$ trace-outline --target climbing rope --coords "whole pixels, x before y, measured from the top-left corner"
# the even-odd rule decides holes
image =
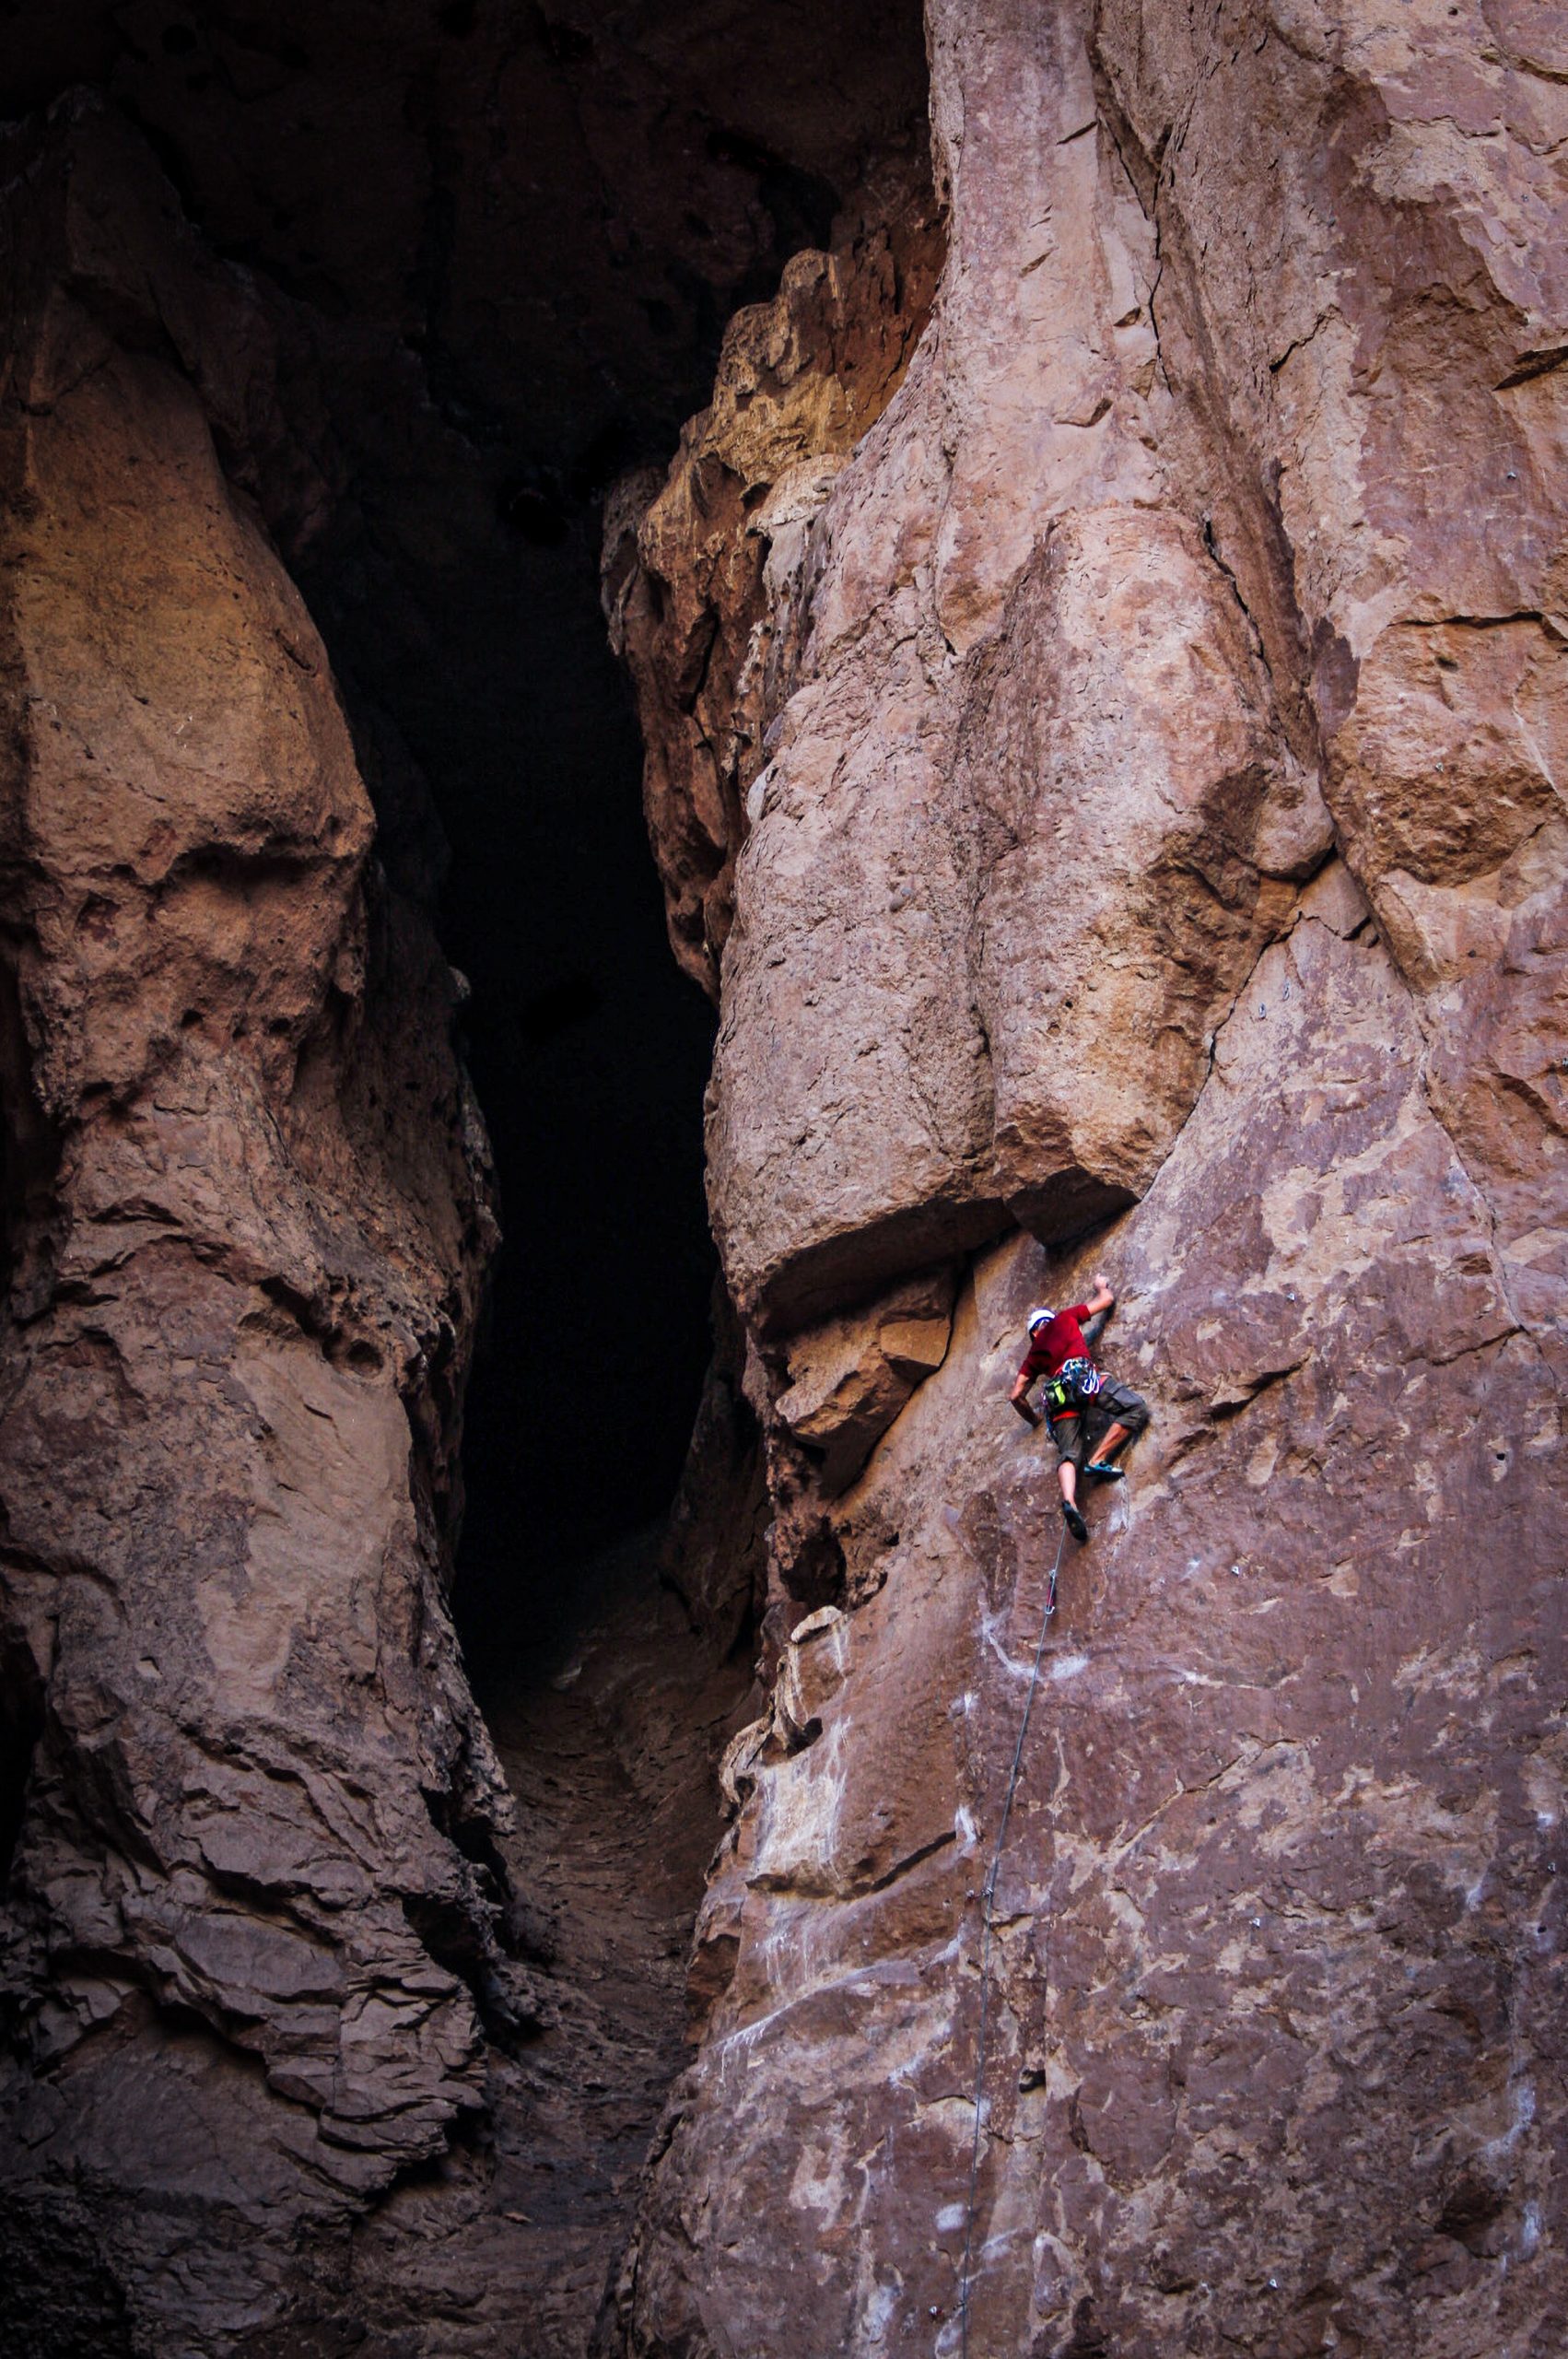
[[[982,1892],[980,1968],[980,2009],[976,2063],[973,2138],[967,2195],[965,2229],[959,2293],[961,2359],[968,2359],[972,2245],[980,2152],[989,2016],[989,1976],[992,1907],[1012,1809],[1019,1780],[1049,1623],[1056,1610],[1059,1573],[1068,1533],[1064,1526],[1050,1575],[1031,1674],[989,1869]]]

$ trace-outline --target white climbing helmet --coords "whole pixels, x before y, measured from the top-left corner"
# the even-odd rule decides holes
[[[1051,1309],[1041,1307],[1030,1311],[1027,1321],[1027,1331],[1032,1336],[1039,1327],[1049,1323],[1055,1315]]]

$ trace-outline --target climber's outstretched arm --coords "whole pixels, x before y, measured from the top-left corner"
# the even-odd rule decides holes
[[[1087,1299],[1086,1308],[1089,1315],[1095,1316],[1107,1311],[1114,1307],[1116,1296],[1104,1273],[1096,1273],[1094,1279],[1094,1291]]]

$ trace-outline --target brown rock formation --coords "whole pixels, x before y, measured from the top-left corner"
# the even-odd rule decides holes
[[[820,1314],[851,1288],[995,1232],[1013,1214],[1066,1228],[1142,1191],[1190,1106],[1215,1026],[1329,831],[1316,783],[1281,726],[1263,650],[1199,518],[1184,515],[1158,449],[1173,405],[1150,317],[1154,239],[1111,142],[1091,135],[1094,100],[1081,29],[1055,18],[1030,38],[1035,108],[975,91],[977,129],[942,165],[953,187],[952,245],[940,310],[892,406],[841,470],[812,529],[809,569],[751,570],[751,638],[774,646],[772,758],[749,789],[754,817],[725,993],[710,1146],[714,1221],[742,1307],[776,1322]],[[1110,1021],[1147,1040],[1139,1091],[1086,1088],[1087,1048]],[[690,500],[688,456],[642,531],[647,563],[660,579],[675,569],[660,542]],[[705,584],[720,569],[712,536],[742,528],[708,504],[691,570]],[[673,835],[664,813],[670,762],[656,751],[649,780],[656,846]],[[679,663],[649,653],[633,665],[680,707]],[[1054,905],[1047,945],[1017,938],[1047,895]],[[678,592],[652,646],[681,630]],[[744,701],[735,731],[750,745],[761,734]],[[672,921],[679,933],[688,896],[677,877]],[[694,726],[712,745],[723,724],[709,713]],[[734,390],[722,414],[752,415]]]
[[[142,151],[91,111],[37,140],[12,139],[7,261],[17,338],[4,408],[7,567],[5,903],[9,1287],[5,1335],[5,1652],[31,1780],[9,1873],[6,1986],[16,2047],[6,2091],[9,2293],[42,2349],[74,2347],[71,2324],[146,2349],[151,2316],[182,2349],[276,2313],[295,2237],[327,2234],[369,2194],[434,2153],[484,2100],[483,2010],[497,2028],[524,2020],[527,1992],[497,1942],[506,1789],[458,1667],[442,1588],[463,1380],[492,1218],[485,1133],[447,1042],[454,986],[426,924],[370,863],[370,813],[321,641],[246,499],[220,470],[213,433],[271,400],[269,322],[239,279],[202,263]]]
[[[983,2350],[1299,2348],[1546,2348],[1562,2288],[1561,2112],[1549,2063],[1564,2032],[1556,1975],[1560,1556],[1546,1477],[1558,1446],[1557,1399],[1540,1354],[1507,1307],[1485,1206],[1429,1108],[1409,994],[1335,867],[1310,892],[1217,1044],[1214,1077],[1147,1200],[1114,1234],[1124,1292],[1112,1356],[1152,1391],[1158,1420],[1126,1498],[1098,1510],[1094,1553],[1070,1560],[998,1893],[970,2347]],[[790,1723],[808,1738],[746,1765],[750,1795],[702,1919],[704,1978],[720,1942],[731,1960],[626,2282],[630,2347],[877,2350],[910,2322],[954,2349],[977,2030],[978,1908],[1059,1525],[1035,1442],[1006,1421],[1022,1313],[1047,1278],[1039,1248],[1020,1240],[980,1259],[945,1364],[894,1426],[843,1512],[847,1551],[874,1547],[883,1587],[834,1629]],[[1047,1283],[1077,1293],[1085,1265],[1067,1262]],[[700,2231],[664,2232],[676,2202]]]
[[[788,1388],[773,1405],[790,1434],[820,1453],[819,1483],[825,1495],[836,1496],[860,1470],[874,1445],[905,1405],[916,1386],[942,1364],[950,1343],[953,1288],[947,1273],[905,1283],[872,1309],[832,1321],[793,1338],[787,1353]]]
[[[561,2358],[584,2349],[648,2138],[682,2049],[685,1938],[715,1831],[712,1769],[750,1673],[726,1658],[752,1606],[735,1496],[756,1489],[755,1423],[731,1402],[732,1449],[672,1545],[672,1588],[624,1570],[583,1619],[577,1657],[495,1687],[498,1759],[461,1670],[448,1604],[464,1383],[496,1220],[485,1130],[450,1039],[460,991],[421,909],[389,881],[326,652],[260,516],[305,540],[336,491],[300,320],[194,239],[141,141],[87,100],[7,143],[6,300],[18,337],[0,420],[6,515],[5,1046],[7,1302],[0,1336],[0,1660],[4,1665],[5,2064],[0,2065],[0,2330],[19,2354],[136,2351],[496,2353],[537,2331]],[[369,741],[391,856],[417,888],[423,785],[393,742]],[[721,1368],[705,1433],[724,1424]]]
[[[613,642],[631,670],[646,745],[645,801],[676,958],[713,995],[732,917],[733,863],[745,833],[745,805],[795,654],[790,616],[809,557],[811,528],[836,475],[895,393],[927,319],[941,249],[924,163],[886,163],[865,194],[862,221],[844,224],[834,251],[796,255],[774,300],[738,312],[726,335],[711,406],[688,425],[665,482],[636,475],[624,482],[605,521],[604,593]]]
[[[711,1831],[709,1766],[721,1749],[730,1821],[685,1977],[696,2049],[649,2154],[604,2349],[649,2359],[1553,2358],[1567,2338],[1562,1540],[1564,74],[1556,12],[1309,0],[1246,10],[930,0],[934,196],[908,162],[912,17],[877,0],[837,13],[872,57],[853,84],[820,71],[822,18],[729,1],[603,10],[410,1],[333,21],[82,5],[25,34],[29,94],[100,44],[92,71],[154,129],[201,210],[208,241],[188,230],[145,147],[79,104],[7,138],[6,291],[17,327],[0,407],[8,713],[0,848],[6,1301],[0,1323],[0,1671],[5,1672],[0,2328],[26,2353],[568,2359],[585,2347],[679,2043],[680,1954]],[[646,423],[677,400],[699,322],[798,253],[777,297],[744,311],[661,491],[645,471],[611,509],[612,627],[637,682],[651,823],[678,957],[719,988],[722,1032],[709,1106],[713,1220],[735,1309],[656,1580],[639,1547],[582,1601],[574,1644],[492,1687],[493,1747],[459,1664],[445,1597],[474,1314],[496,1228],[485,1138],[451,1041],[458,987],[420,905],[431,826],[408,754],[368,705],[357,756],[327,656],[286,564],[320,593],[373,693],[510,786],[500,727],[472,721],[503,529],[526,549],[582,533],[644,380]],[[1113,1272],[1112,1361],[1154,1405],[1129,1479],[1040,1619],[1062,1531],[1042,1449],[1004,1400],[1030,1302]]]
[[[930,324],[897,393],[833,480],[788,582],[755,575],[748,628],[784,651],[735,879],[709,1127],[711,1205],[770,1438],[772,1702],[726,1763],[736,1815],[701,1916],[693,1991],[706,2015],[603,2333],[627,2353],[1072,2354],[1556,2352],[1568,2330],[1568,2118],[1563,2109],[1561,1418],[1563,625],[1562,62],[1536,16],[1366,5],[1238,12],[932,4],[932,119],[948,252]],[[1073,1300],[1103,1264],[1121,1289],[1107,1352],[1156,1410],[1126,1487],[1092,1505],[1093,1548],[1068,1552],[990,1917],[980,1919],[1060,1527],[1049,1466],[1004,1404],[1031,1299]],[[860,1474],[805,1459],[804,1421],[875,1397],[868,1296],[976,1247],[945,1358],[884,1426]],[[708,522],[659,568],[694,609],[725,560]]]
[[[664,1510],[702,1378],[708,1271],[692,1104],[699,1101],[709,1051],[708,1015],[665,957],[635,806],[636,730],[603,632],[593,570],[603,487],[631,461],[663,458],[710,381],[725,322],[737,306],[772,296],[791,253],[826,241],[832,221],[923,121],[925,62],[919,0],[819,0],[762,12],[731,0],[384,0],[324,11],[311,0],[217,0],[196,10],[137,0],[64,0],[0,18],[0,86],[13,117],[87,82],[143,132],[209,248],[236,261],[287,333],[279,388],[297,449],[324,461],[307,543],[267,487],[265,519],[319,625],[359,733],[369,703],[390,717],[428,788],[414,849],[429,886],[432,799],[439,816],[442,948],[474,985],[462,1028],[502,1180],[509,1238],[491,1291],[496,1347],[466,1422],[466,1565],[486,1590],[523,1586],[512,1534],[527,1531],[537,1579]],[[592,1373],[592,1339],[626,1298],[668,1338],[667,1387],[624,1445],[609,1484],[578,1403]],[[383,865],[403,882],[405,814],[367,761]],[[222,421],[222,463],[253,490],[255,417]],[[585,1208],[600,1231],[591,1254],[558,1250]],[[196,362],[207,380],[228,365],[215,350]]]
[[[715,1840],[714,1763],[733,1724],[746,1670],[702,1645],[674,1591],[647,1579],[648,1534],[592,1568],[592,1609],[570,1646],[534,1659],[526,1676],[481,1684],[482,1700],[516,1807],[516,1829],[501,1843],[515,1893],[512,1931],[525,1952],[544,2022],[526,2044],[491,2044],[485,2134],[400,2183],[357,2227],[335,2310],[340,2335],[353,2320],[368,2349],[455,2359],[530,2351],[574,2359],[586,2351],[610,2264],[622,2248],[638,2177],[671,2082],[686,2056],[686,1967],[693,1908]]]
[[[661,1258],[664,1209],[696,1174],[658,1170],[665,1136],[619,1162],[656,1179],[638,1238],[591,1235],[608,1199],[587,1192],[565,1241],[529,1215],[682,1083],[681,1054],[660,1068],[658,991],[625,1027],[626,902],[652,910],[634,820],[610,877],[629,737],[584,559],[595,497],[628,451],[661,447],[709,369],[723,316],[827,224],[881,148],[907,151],[923,71],[918,7],[880,0],[754,28],[742,9],[394,6],[327,22],[309,7],[175,15],[86,0],[0,29],[7,99],[54,109],[6,140],[0,233],[9,336],[4,390],[7,770],[0,881],[7,1310],[0,1326],[0,1822],[6,2006],[0,2082],[0,2341],[50,2359],[71,2350],[494,2352],[537,2333],[560,2355],[582,2351],[685,2023],[679,1959],[717,1826],[712,1770],[751,1675],[742,1636],[762,1606],[760,1451],[735,1368],[716,1370],[662,1574],[645,1547],[632,1593],[593,1604],[591,1573],[552,1561],[563,1529],[613,1530],[688,1412],[681,1356],[602,1438],[581,1409],[581,1369],[603,1370],[616,1261]],[[495,1224],[487,1144],[451,1037],[457,1005],[508,1077],[514,1292],[533,1312],[497,1356],[555,1415],[503,1435],[529,1524],[487,1536],[493,1622],[549,1582],[595,1670],[568,1696],[486,1661],[521,1825],[461,1672],[448,1607],[465,1379]],[[473,1001],[437,948],[427,908],[448,857],[429,788],[452,828],[465,924],[504,934]],[[563,1003],[598,1027],[601,1141],[570,1135],[581,1097],[532,1056]],[[528,1473],[566,1434],[575,1455],[531,1498]],[[696,1332],[707,1265],[686,1238]]]

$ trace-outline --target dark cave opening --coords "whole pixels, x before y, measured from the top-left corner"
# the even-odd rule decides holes
[[[467,1672],[517,1813],[478,1825],[425,1795],[431,1825],[482,1877],[507,1975],[491,1983],[474,1955],[474,1913],[415,1895],[400,1922],[479,2002],[486,2043],[485,2123],[374,2201],[327,2264],[331,2318],[390,2351],[429,2312],[428,2246],[463,2300],[495,2308],[497,2347],[582,2359],[664,2096],[686,2056],[691,1932],[719,1826],[716,1762],[749,1707],[751,1599],[766,1513],[754,1422],[739,1399],[733,1332],[706,1390],[716,1263],[703,1201],[702,1111],[715,1015],[673,954],[641,805],[640,733],[600,605],[599,545],[607,493],[626,469],[667,464],[686,418],[708,402],[724,327],[741,304],[772,297],[791,254],[827,241],[880,162],[923,141],[927,68],[919,0],[353,0],[331,11],[287,0],[260,18],[246,0],[60,0],[0,15],[0,88],[18,117],[95,92],[150,150],[203,252],[245,273],[264,336],[262,413],[225,408],[227,355],[170,343],[167,358],[198,385],[237,503],[252,502],[322,635],[377,817],[370,906],[419,905],[460,975],[459,1040],[495,1151],[503,1238],[467,1394],[454,1609]],[[7,1862],[44,1732],[43,1697],[18,1674],[0,1731],[0,1869]],[[667,1518],[694,1562],[740,1578],[678,1592],[658,1555]],[[435,1439],[415,1438],[415,1501],[440,1514],[451,1475]],[[6,1201],[25,1200],[54,1141],[13,1137]],[[296,2254],[302,2290],[274,2348],[303,2349],[317,2264]],[[696,1421],[709,1487],[675,1497]],[[82,2276],[99,2341],[116,2296]]]
[[[37,1748],[44,1733],[45,1709],[42,1687],[29,1652],[18,1645],[0,1646],[0,1899],[6,1892],[25,1811],[27,1792]]]
[[[623,468],[669,458],[684,418],[706,402],[723,327],[739,304],[772,295],[790,253],[822,241],[879,155],[921,134],[927,93],[919,0],[740,6],[737,0],[406,0],[327,11],[288,0],[259,18],[244,0],[192,6],[65,0],[11,10],[0,33],[0,83],[16,115],[84,84],[103,94],[146,138],[204,239],[276,293],[299,381],[284,389],[294,428],[332,489],[325,513],[267,518],[322,628],[355,722],[379,816],[379,852],[394,884],[434,908],[444,950],[469,982],[465,1050],[497,1155],[505,1238],[469,1397],[458,1610],[471,1661],[560,1630],[591,1559],[666,1512],[680,1472],[707,1360],[713,1258],[702,1198],[700,1120],[713,1016],[672,958],[640,812],[638,734],[597,603],[598,527],[604,490]]]
[[[463,1450],[465,1496],[456,1601],[467,1652],[477,1666],[499,1648],[545,1639],[572,1611],[575,1567],[666,1510],[682,1464],[709,1347],[707,1315],[713,1261],[702,1198],[701,1103],[713,1033],[710,1008],[673,965],[640,816],[638,740],[627,694],[603,638],[591,504],[577,501],[556,546],[521,535],[488,553],[485,569],[447,610],[441,665],[405,669],[375,630],[376,600],[353,599],[329,567],[310,568],[302,581],[330,643],[351,647],[355,687],[395,724],[425,775],[451,781],[437,804],[447,847],[439,908],[443,948],[469,986],[461,1039],[499,1173],[503,1238],[468,1396]]]

